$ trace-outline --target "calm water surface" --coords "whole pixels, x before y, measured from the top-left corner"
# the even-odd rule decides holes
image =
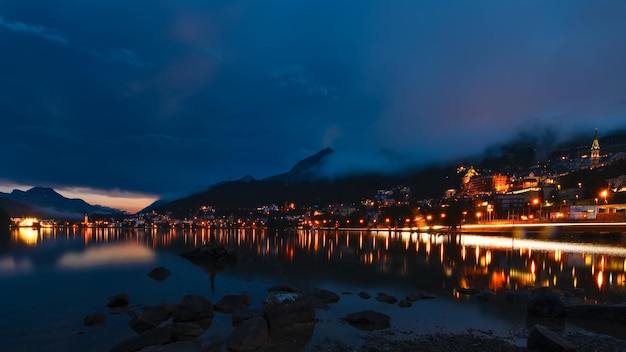
[[[255,298],[251,308],[260,308],[269,286],[286,283],[301,288],[323,288],[341,294],[341,301],[317,312],[317,321],[310,345],[328,338],[357,343],[364,334],[339,319],[352,311],[371,309],[392,315],[392,331],[400,336],[441,331],[460,331],[471,328],[491,331],[521,344],[528,324],[524,304],[508,302],[500,297],[488,302],[457,293],[456,287],[495,291],[521,289],[527,286],[552,286],[564,290],[575,288],[584,289],[586,302],[626,303],[626,238],[621,236],[527,234],[465,235],[448,235],[393,231],[371,231],[305,230],[289,232],[270,232],[258,229],[128,230],[114,229],[21,229],[15,230],[0,241],[0,338],[6,351],[107,351],[118,342],[135,334],[128,326],[129,316],[122,314],[112,314],[106,309],[107,297],[119,293],[128,293],[133,309],[162,302],[176,303],[187,293],[200,294],[215,302],[225,295],[246,291]],[[240,255],[237,264],[208,272],[178,255],[212,240],[219,241],[237,250]],[[356,294],[363,290],[374,297],[380,291],[402,298],[409,293],[425,292],[435,294],[437,299],[416,301],[410,309],[362,298]],[[212,325],[202,339],[210,341],[225,337],[232,331],[229,315],[216,313]],[[83,327],[83,317],[98,312],[108,314],[104,326]],[[146,274],[158,265],[168,268],[173,274],[163,282],[152,280]],[[578,330],[582,328],[567,325],[566,329]]]

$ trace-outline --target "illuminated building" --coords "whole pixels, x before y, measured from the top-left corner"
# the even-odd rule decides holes
[[[479,176],[471,177],[468,182],[464,184],[464,188],[463,190],[465,195],[472,197],[483,195],[490,195],[495,193],[499,194],[504,193],[508,190],[509,186],[509,178],[504,175],[491,175],[487,176]]]
[[[600,166],[600,147],[598,137],[598,130],[596,127],[594,139],[591,146],[590,155],[590,168],[594,168]]]

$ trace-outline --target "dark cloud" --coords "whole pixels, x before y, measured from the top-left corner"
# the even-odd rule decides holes
[[[0,3],[0,119],[10,132],[0,142],[0,164],[20,166],[0,169],[0,179],[14,183],[118,190],[154,194],[169,194],[251,174],[260,178],[285,171],[302,158],[328,146],[337,151],[335,160],[328,165],[329,174],[336,170],[395,169],[395,164],[419,163],[477,153],[490,144],[501,142],[523,130],[549,126],[563,134],[600,127],[601,132],[622,124],[626,106],[626,40],[626,3],[611,1],[510,1],[472,2],[358,1],[273,2],[263,1],[90,1],[86,2],[30,0]],[[392,160],[379,151],[391,150]]]

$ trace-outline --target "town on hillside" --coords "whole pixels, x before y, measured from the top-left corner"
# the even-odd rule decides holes
[[[518,167],[516,173],[507,173],[496,170],[482,169],[477,165],[464,165],[456,167],[456,177],[460,180],[458,187],[442,190],[440,198],[417,199],[408,185],[396,185],[383,189],[372,189],[369,197],[328,204],[298,204],[296,199],[279,204],[258,204],[254,207],[234,206],[223,208],[208,203],[181,211],[172,211],[172,206],[151,209],[131,215],[86,214],[81,221],[60,221],[32,218],[12,218],[12,225],[19,227],[51,227],[55,226],[137,228],[257,227],[288,228],[386,228],[420,230],[455,230],[483,228],[490,226],[575,223],[626,223],[626,153],[619,150],[607,151],[602,149],[597,130],[588,145],[561,149],[553,152],[548,160],[526,168]]]

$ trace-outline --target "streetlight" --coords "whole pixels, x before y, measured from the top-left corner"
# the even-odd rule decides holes
[[[534,198],[532,201],[533,205],[537,206],[538,204],[539,206],[539,219],[542,219],[542,204],[539,198]]]
[[[605,189],[601,191],[600,196],[604,198],[604,203],[607,204],[608,204],[607,198],[608,196],[608,190]]]

